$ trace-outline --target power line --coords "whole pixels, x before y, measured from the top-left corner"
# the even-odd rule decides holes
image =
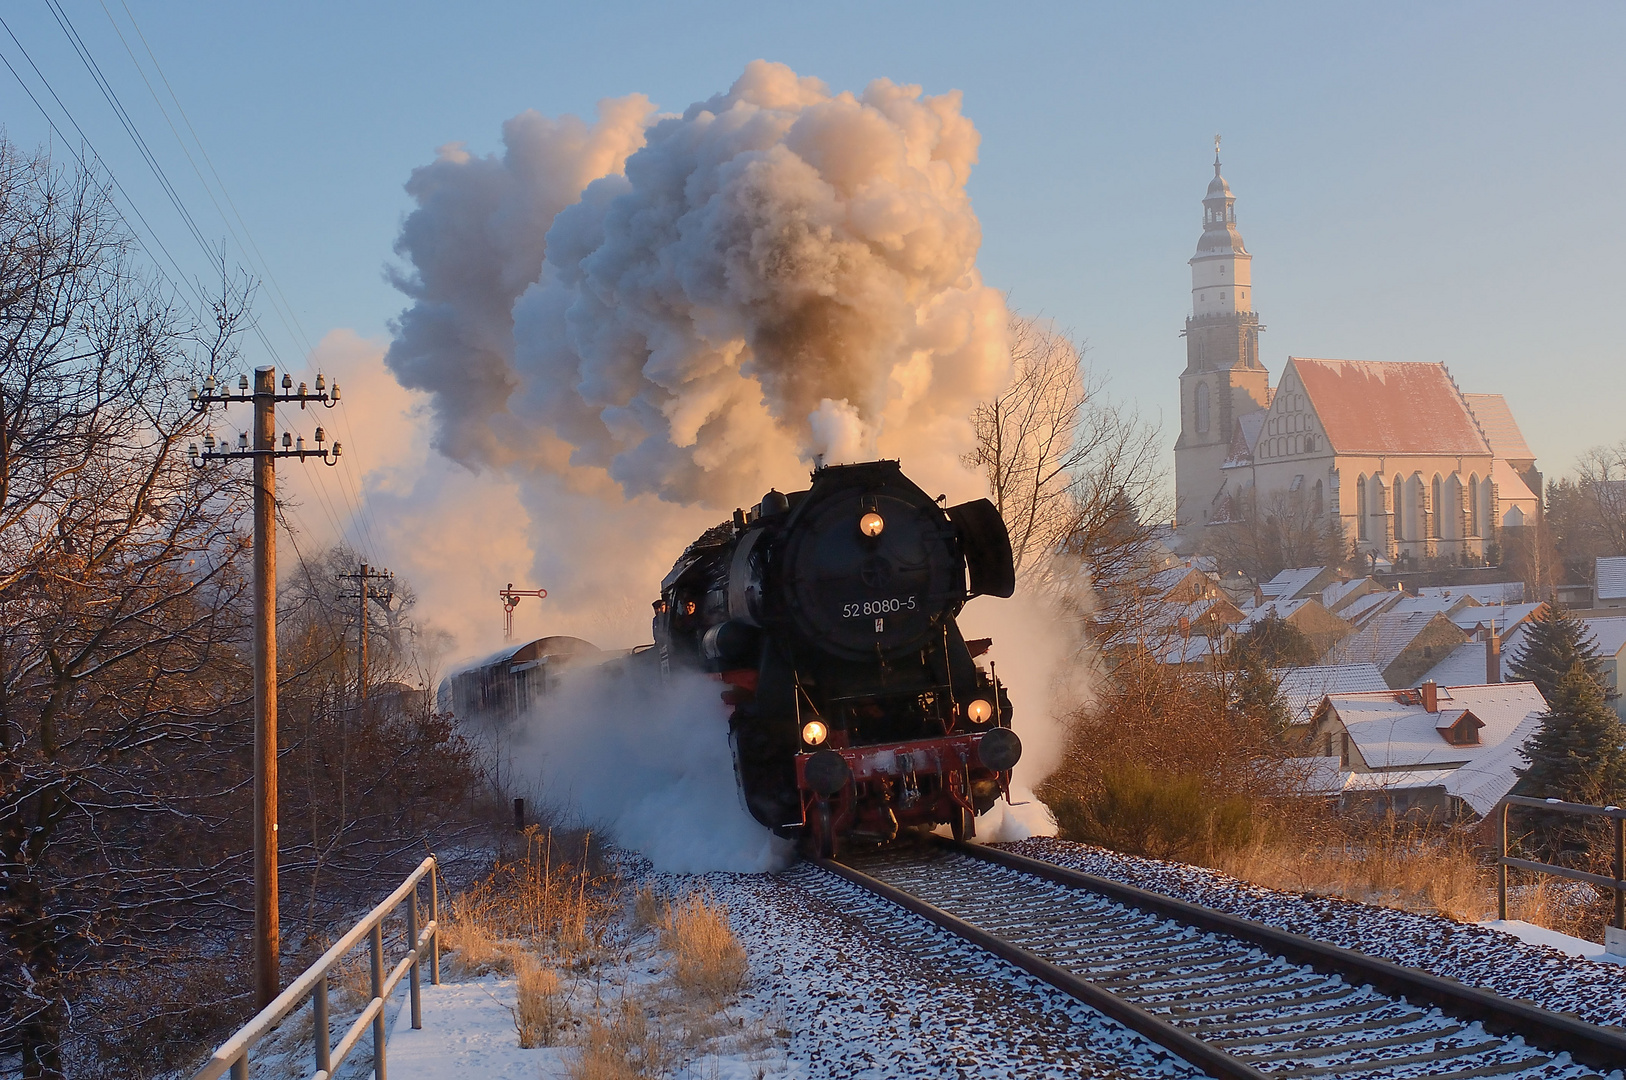
[[[47,0],[47,5],[81,61],[136,147],[184,224],[202,250],[212,259],[215,255],[200,227],[152,149],[110,82],[107,78],[69,17],[57,0]],[[372,534],[370,515],[364,499],[360,493],[359,477],[352,474],[355,466],[347,461],[345,469],[338,478],[340,482],[339,500],[347,504],[345,514],[340,514],[333,498],[328,492],[325,478],[317,480],[314,487],[318,502],[323,513],[327,518],[336,535],[342,538],[351,530],[342,525],[341,517],[348,517],[354,525],[360,525],[360,531],[353,536],[358,546],[365,549],[376,547],[376,540]],[[208,184],[192,159],[186,146],[157,96],[139,63],[120,32],[119,35],[143,79],[170,128],[210,197],[228,230],[238,247],[245,255],[249,255],[249,248],[236,233]],[[285,313],[274,298],[273,307],[298,348],[302,340],[309,347],[309,339],[302,329],[296,329],[297,317],[291,326],[287,317],[292,314],[291,308]],[[252,331],[279,367],[287,370],[288,366],[279,355],[279,351],[266,335],[263,328],[255,321],[251,326]],[[261,255],[258,270],[271,281],[272,287],[280,300],[286,304],[286,298]],[[199,301],[206,309],[208,305],[203,299],[200,286],[188,279],[173,256],[164,248],[166,254],[180,276],[190,284],[198,295]],[[30,57],[30,63],[64,111],[68,112],[65,106]],[[158,233],[151,226],[120,185],[120,190],[156,238]],[[112,171],[98,153],[98,158],[111,177]],[[230,195],[221,183],[222,192],[230,203]],[[245,234],[249,233],[239,214],[238,219],[243,226]],[[76,120],[73,125],[83,133]],[[104,3],[104,9],[111,21],[111,13],[107,11]],[[342,421],[349,427],[347,415]],[[199,150],[206,155],[199,140]],[[119,31],[116,21],[114,21],[115,32]],[[180,111],[180,103],[176,98],[176,106]],[[253,243],[251,234],[249,234],[249,244]],[[258,249],[256,244],[254,253],[258,254]],[[160,78],[164,78],[160,67]],[[17,47],[22,48],[20,40]],[[147,44],[143,36],[143,45]],[[308,350],[314,353],[314,347]],[[191,128],[189,119],[187,127]],[[139,26],[135,27],[139,34]],[[13,41],[17,40],[13,33]],[[193,128],[194,139],[196,134]],[[165,78],[166,88],[168,83]],[[154,63],[156,68],[156,57]]]
[[[242,232],[241,238],[190,151],[105,1],[99,0],[104,11],[176,140],[238,247],[270,285],[273,309],[296,346],[309,355],[315,353],[315,347],[227,188],[152,48],[127,4],[120,0],[123,10],[192,139]],[[363,495],[364,487],[358,467],[352,459],[343,463],[338,477],[353,522],[361,530],[355,537],[358,547],[377,550],[378,544],[373,527],[373,514]],[[349,424],[347,410],[341,409],[341,422],[354,445],[354,434]]]

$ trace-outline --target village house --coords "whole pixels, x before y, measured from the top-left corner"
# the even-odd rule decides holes
[[[1593,608],[1626,608],[1626,557],[1599,557],[1596,561],[1593,588]]]
[[[1427,681],[1415,689],[1327,694],[1314,714],[1308,744],[1318,756],[1306,773],[1315,777],[1318,793],[1338,796],[1344,808],[1457,817],[1485,815],[1512,790],[1527,762],[1520,753],[1537,732],[1546,704],[1532,682],[1442,687]]]
[[[1397,689],[1416,685],[1424,674],[1468,640],[1468,636],[1442,612],[1425,610],[1404,612],[1385,611],[1371,618],[1361,629],[1332,647],[1321,662],[1328,664],[1350,664],[1369,663],[1377,666],[1389,687]]]
[[[1619,716],[1626,720],[1626,697],[1621,696],[1620,677],[1623,663],[1626,659],[1626,614],[1601,617],[1592,617],[1585,620],[1586,629],[1591,633],[1601,659],[1605,677],[1606,690],[1611,695],[1609,703]]]

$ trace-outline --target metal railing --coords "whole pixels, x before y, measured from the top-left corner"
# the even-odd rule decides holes
[[[313,1040],[316,1069],[312,1080],[328,1080],[371,1025],[375,1080],[386,1080],[386,1035],[385,1004],[402,978],[410,974],[411,1027],[422,1029],[419,964],[423,950],[428,944],[432,985],[439,985],[438,864],[431,855],[385,900],[360,921],[262,1011],[222,1044],[192,1080],[215,1080],[230,1070],[232,1080],[249,1080],[249,1050],[308,997],[312,1003],[314,1018]],[[370,940],[371,999],[336,1047],[331,1045],[328,1010],[329,973],[365,937]],[[404,901],[406,905],[407,939],[412,947],[385,977],[382,924]],[[418,923],[418,885],[428,876],[430,921],[420,930]]]
[[[1500,803],[1497,821],[1498,849],[1498,919],[1507,921],[1507,870],[1510,866],[1586,883],[1615,892],[1613,926],[1626,930],[1626,810],[1616,806],[1603,807],[1562,801],[1509,795]],[[1511,805],[1578,816],[1603,817],[1613,820],[1613,878],[1553,864],[1508,856],[1508,813]]]

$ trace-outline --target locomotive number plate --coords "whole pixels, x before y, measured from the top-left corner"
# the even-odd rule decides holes
[[[857,618],[881,616],[890,613],[915,610],[918,602],[913,594],[905,597],[894,597],[843,604],[843,618]]]

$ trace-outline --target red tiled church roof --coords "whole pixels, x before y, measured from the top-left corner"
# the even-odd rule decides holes
[[[1535,457],[1524,438],[1503,395],[1499,394],[1465,393],[1464,397],[1498,458],[1513,461],[1533,461]]]
[[[1441,364],[1414,362],[1354,361],[1293,357],[1289,358],[1335,453],[1345,454],[1490,454],[1489,447],[1463,397]]]

